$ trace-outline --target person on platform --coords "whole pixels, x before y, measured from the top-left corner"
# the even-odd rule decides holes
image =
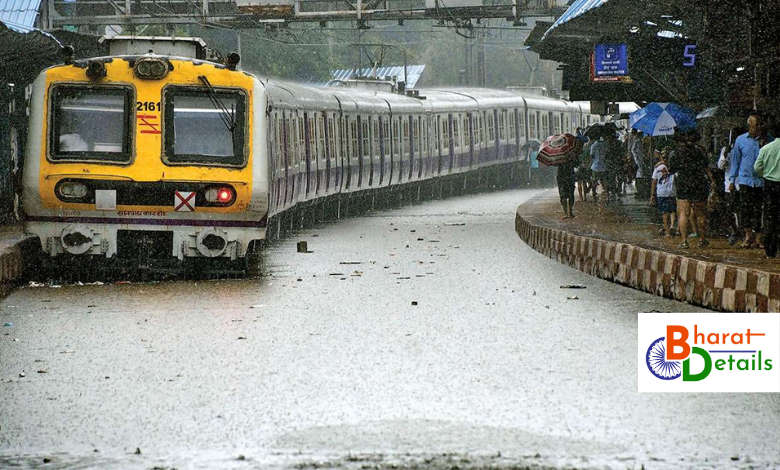
[[[769,139],[765,131],[763,117],[756,111],[750,113],[747,122],[749,131],[736,138],[730,157],[729,176],[731,180],[729,187],[730,192],[737,191],[740,205],[739,216],[739,223],[744,232],[744,239],[741,245],[742,248],[750,248],[757,247],[756,233],[761,229],[761,213],[764,181],[755,173],[754,166],[761,147],[769,143]],[[735,185],[739,187],[738,191]]]
[[[724,187],[725,211],[727,215],[727,223],[729,231],[728,241],[729,245],[734,245],[739,237],[738,214],[738,205],[737,192],[730,191],[730,186],[733,181],[729,176],[730,164],[730,156],[733,146],[733,142],[737,135],[743,133],[737,128],[732,128],[729,133],[728,139],[725,145],[721,148],[719,158],[716,165],[718,169],[722,170],[724,175]]]
[[[600,137],[598,141],[593,142],[590,147],[591,166],[590,167],[592,175],[591,189],[594,201],[598,202],[597,187],[600,183],[603,191],[606,195],[608,189],[607,182],[607,172],[606,155],[607,147],[603,137]]]
[[[764,231],[764,243],[765,253],[768,258],[775,258],[777,254],[780,225],[780,139],[776,139],[762,147],[754,165],[754,170],[757,175],[763,178],[763,205],[765,226]]]
[[[577,149],[569,160],[557,167],[557,173],[556,177],[559,195],[564,214],[563,219],[574,218],[573,208],[575,203],[575,169],[579,164],[579,149]]]
[[[678,129],[675,137],[677,141],[677,147],[669,154],[668,165],[669,172],[676,175],[675,179],[677,195],[677,206],[678,224],[681,237],[679,248],[684,249],[690,248],[687,239],[688,235],[689,217],[696,221],[699,240],[699,247],[703,248],[709,245],[706,235],[707,231],[707,217],[706,202],[708,198],[711,177],[705,152],[697,145],[698,135],[694,128]]]
[[[606,163],[607,179],[608,201],[611,197],[615,201],[619,201],[619,197],[621,192],[622,182],[622,177],[624,168],[623,147],[614,132],[610,132],[607,136],[606,141]]]
[[[576,176],[575,174],[580,201],[587,201],[587,196],[589,191],[592,178],[590,151],[590,143],[585,143],[582,147],[579,158],[579,165],[576,170]]]
[[[663,227],[663,232],[666,238],[671,238],[675,231],[676,207],[676,195],[674,187],[674,179],[675,175],[670,174],[663,155],[659,152],[656,152],[658,160],[653,172],[651,180],[651,194],[650,199],[651,205],[655,205],[662,215]]]
[[[636,129],[632,129],[630,143],[629,151],[636,167],[635,179],[636,185],[636,197],[641,199],[646,200],[650,194],[651,175],[650,162],[645,155],[641,135]]]

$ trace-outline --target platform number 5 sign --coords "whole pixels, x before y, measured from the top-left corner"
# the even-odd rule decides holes
[[[694,44],[689,44],[684,47],[684,51],[683,55],[684,57],[683,66],[688,67],[694,67],[695,65],[696,55],[695,51],[697,46]]]

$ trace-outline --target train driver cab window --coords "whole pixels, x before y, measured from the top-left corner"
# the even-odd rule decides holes
[[[165,89],[165,119],[164,123],[165,159],[172,163],[186,163],[225,166],[243,166],[246,162],[245,142],[246,114],[246,96],[242,91],[215,88],[211,87],[203,88],[170,86]]]
[[[51,160],[87,160],[126,163],[131,160],[131,143],[130,134],[132,93],[129,88],[115,87],[98,87],[59,85],[53,88],[52,95],[50,154]]]

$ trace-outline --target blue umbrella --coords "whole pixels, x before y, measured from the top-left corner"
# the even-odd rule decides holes
[[[684,131],[691,130],[696,128],[696,114],[691,110],[673,103],[659,103],[653,102],[634,112],[629,115],[629,123],[631,127],[651,136],[671,135],[675,133],[675,128]]]

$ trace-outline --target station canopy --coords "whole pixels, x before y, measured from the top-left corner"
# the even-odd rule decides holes
[[[7,83],[25,83],[30,81],[43,69],[62,60],[61,52],[63,44],[74,45],[76,58],[100,55],[105,49],[98,44],[96,37],[65,31],[44,32],[36,27],[42,0],[1,0],[0,5],[0,81]]]
[[[683,2],[675,0],[660,0],[652,2],[638,2],[634,0],[575,0],[564,13],[553,22],[538,21],[525,43],[543,59],[562,63],[564,87],[570,90],[571,99],[579,100],[642,101],[677,101],[679,97],[686,94],[684,89],[661,78],[667,71],[678,70],[688,73],[683,67],[683,52],[696,23],[683,6]],[[628,80],[618,83],[593,83],[590,76],[591,56],[595,45],[601,43],[625,43],[628,47]]]

